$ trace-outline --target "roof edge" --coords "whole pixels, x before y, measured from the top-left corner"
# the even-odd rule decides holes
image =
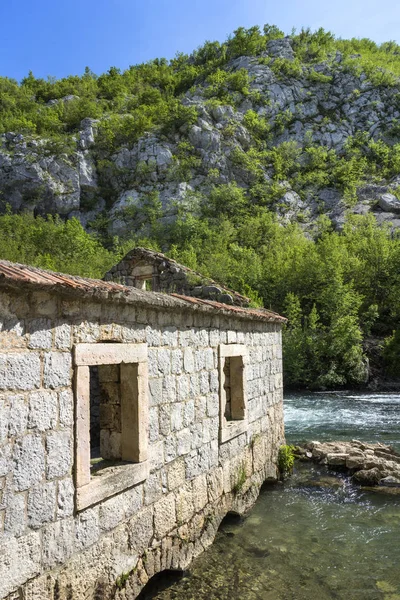
[[[216,315],[221,314],[228,317],[234,317],[245,320],[265,322],[285,323],[288,319],[265,309],[242,308],[237,306],[224,304],[209,300],[201,300],[197,298],[173,294],[145,291],[111,282],[63,274],[8,261],[0,260],[0,288],[20,292],[22,288],[28,292],[41,291],[65,297],[73,297],[94,302],[137,305],[141,307],[169,310],[173,311],[184,310]]]

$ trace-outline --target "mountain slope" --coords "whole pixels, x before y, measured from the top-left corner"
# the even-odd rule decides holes
[[[104,209],[110,219],[109,233],[124,233],[132,228],[132,213],[140,213],[144,198],[150,193],[159,193],[164,217],[176,213],[178,204],[190,209],[194,200],[204,202],[212,188],[234,182],[245,191],[249,204],[271,207],[284,222],[297,221],[309,229],[321,213],[327,214],[339,228],[343,224],[346,209],[363,214],[372,210],[379,222],[390,221],[396,227],[400,225],[399,179],[400,173],[400,99],[397,73],[400,69],[399,47],[392,43],[378,47],[368,40],[344,42],[321,30],[285,37],[275,28],[266,26],[264,35],[256,28],[238,30],[226,44],[207,43],[191,56],[180,56],[168,64],[164,59],[133,67],[121,74],[116,68],[97,78],[88,69],[83,76],[48,83],[29,76],[18,86],[3,78],[0,127],[18,129],[17,133],[4,132],[1,137],[0,166],[0,189],[3,204],[10,203],[14,210],[28,209],[44,214],[48,212],[77,217],[87,226]]]

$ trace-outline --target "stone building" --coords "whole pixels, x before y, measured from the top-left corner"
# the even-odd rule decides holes
[[[219,284],[212,280],[173,260],[158,252],[144,248],[137,247],[132,250],[116,265],[105,275],[104,279],[145,290],[150,290],[158,292],[177,293],[202,299],[213,300],[223,303],[244,307],[248,307],[250,302],[248,298]]]
[[[212,542],[223,517],[229,512],[244,513],[254,502],[264,481],[277,479],[276,454],[284,440],[282,404],[281,317],[269,311],[252,309],[176,294],[149,292],[115,283],[62,275],[0,260],[0,598],[41,600],[134,599],[152,576],[164,570],[182,570]]]

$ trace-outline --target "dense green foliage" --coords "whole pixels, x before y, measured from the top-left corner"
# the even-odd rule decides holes
[[[187,217],[181,219],[172,227],[166,244],[174,258],[197,270],[249,295],[254,301],[285,314],[289,319],[284,338],[284,361],[286,385],[324,388],[365,383],[366,374],[366,358],[363,345],[364,340],[371,337],[387,338],[385,354],[387,369],[395,375],[396,350],[399,346],[398,335],[392,333],[400,327],[400,235],[393,236],[388,228],[378,227],[373,216],[350,216],[342,234],[332,231],[328,219],[321,218],[315,240],[308,239],[297,225],[282,227],[267,209],[244,209],[240,202],[240,191],[230,194],[222,187],[211,194],[212,206],[218,206],[218,199],[226,197],[235,203],[235,215],[230,217],[231,205],[225,202],[223,215],[218,211],[211,216]],[[207,202],[205,208],[208,214],[211,204]]]
[[[58,80],[54,78],[36,79],[31,72],[19,83],[7,77],[0,77],[0,132],[17,131],[49,136],[68,135],[77,130],[81,120],[86,117],[98,118],[107,117],[102,123],[103,135],[107,143],[121,144],[133,141],[145,131],[154,126],[162,126],[168,132],[194,118],[192,109],[182,105],[180,99],[183,93],[205,82],[209,85],[208,97],[234,103],[236,93],[248,94],[248,76],[244,70],[232,73],[223,70],[230,59],[244,55],[258,56],[264,51],[269,40],[283,37],[283,32],[273,26],[266,25],[262,32],[258,27],[238,28],[225,43],[207,42],[190,56],[179,53],[173,60],[157,59],[145,64],[131,66],[124,71],[112,66],[107,73],[97,76],[87,67],[83,76],[71,76]],[[342,52],[344,58],[341,67],[352,73],[365,73],[375,85],[394,86],[400,73],[400,47],[392,41],[379,45],[368,39],[340,40],[322,29],[313,32],[304,28],[300,33],[292,32],[295,60],[277,59],[272,66],[278,75],[297,76],[306,71],[311,79],[327,81],[326,77],[310,68],[317,63],[325,60],[335,69],[334,58],[337,50]],[[49,103],[70,96],[70,100]]]
[[[31,214],[16,215],[8,212],[0,217],[0,255],[2,259],[81,276],[99,278],[120,258],[120,252],[107,250],[95,237],[86,233],[77,219],[71,219],[65,222],[58,218],[49,217],[45,219],[41,217],[34,218]]]
[[[265,208],[249,209],[242,190],[231,184],[213,189],[209,201],[200,202],[199,213],[182,215],[173,223],[161,229],[153,211],[157,209],[157,199],[149,197],[139,218],[146,223],[148,237],[133,236],[107,250],[74,219],[64,223],[58,219],[6,214],[0,218],[0,256],[7,259],[76,274],[99,277],[131,247],[138,244],[166,251],[172,258],[249,296],[255,305],[264,305],[285,314],[290,320],[284,333],[284,364],[286,385],[324,388],[365,383],[366,357],[362,341],[373,336],[380,337],[387,373],[395,376],[398,358],[400,321],[400,236],[393,237],[388,228],[378,227],[373,217],[351,216],[342,233],[333,232],[327,219],[321,218],[315,240],[308,239],[297,225],[281,226],[274,215]],[[134,207],[132,218],[137,219],[138,208]]]

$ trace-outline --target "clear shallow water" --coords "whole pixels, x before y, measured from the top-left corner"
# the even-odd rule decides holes
[[[213,545],[195,561],[184,577],[163,591],[149,591],[146,599],[179,600],[400,600],[400,496],[386,496],[363,491],[355,487],[343,476],[337,478],[315,466],[301,462],[293,477],[286,482],[263,490],[255,506],[243,521],[222,525]],[[339,398],[331,395],[314,394],[289,396],[285,403],[286,432],[288,440],[313,439],[348,439],[354,437],[367,441],[387,441],[400,447],[400,396],[340,394]]]

